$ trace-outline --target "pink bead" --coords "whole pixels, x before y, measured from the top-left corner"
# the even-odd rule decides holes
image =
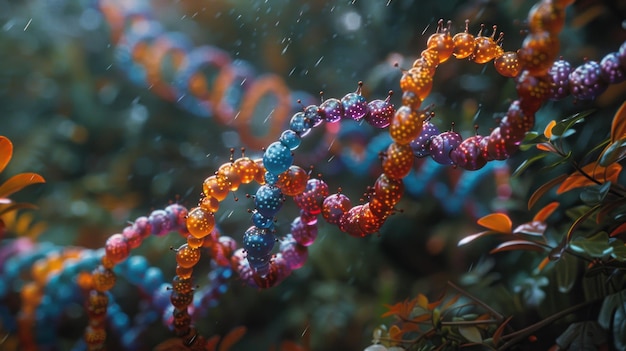
[[[106,256],[114,263],[118,263],[124,260],[128,257],[130,249],[128,242],[125,237],[121,234],[114,234],[106,241],[105,248]]]
[[[122,234],[126,239],[129,247],[130,249],[134,249],[140,246],[143,238],[142,237],[140,232],[133,226],[128,226],[123,230]]]
[[[291,233],[295,241],[299,244],[303,246],[309,246],[313,243],[316,238],[318,234],[318,230],[316,225],[307,225],[301,221],[300,217],[296,217],[291,224]]]
[[[288,267],[292,270],[298,269],[302,267],[305,263],[308,257],[308,252],[307,248],[303,246],[298,244],[295,239],[291,235],[287,235],[280,243],[280,251],[282,256],[285,260]]]

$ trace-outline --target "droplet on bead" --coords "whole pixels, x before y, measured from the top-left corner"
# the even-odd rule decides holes
[[[210,234],[213,229],[215,225],[215,221],[214,214],[206,211],[200,207],[196,207],[191,210],[188,214],[186,225],[188,230],[191,235],[197,238],[202,238]]]

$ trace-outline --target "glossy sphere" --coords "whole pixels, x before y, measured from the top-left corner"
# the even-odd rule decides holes
[[[487,151],[488,159],[493,160],[504,160],[510,157],[514,152],[518,150],[517,143],[505,138],[502,134],[500,127],[496,127],[490,134],[488,138],[483,139],[482,146],[484,151]]]
[[[402,106],[395,113],[389,129],[389,133],[392,139],[398,144],[409,144],[419,135],[422,129],[422,123],[426,116],[426,114],[412,111],[406,106]]]
[[[108,295],[102,292],[94,291],[90,291],[86,304],[86,311],[90,319],[94,320],[98,320],[102,321],[106,316],[107,308],[109,301]]]
[[[256,208],[259,213],[266,217],[272,217],[279,211],[282,206],[283,202],[283,195],[279,188],[272,185],[267,185],[267,184],[258,188],[254,198]]]
[[[191,279],[179,278],[181,277],[175,276],[172,281],[172,289],[176,292],[185,294],[188,293],[192,292],[193,288],[193,284]]]
[[[285,171],[292,165],[293,161],[293,157],[289,148],[280,142],[276,141],[269,145],[265,152],[263,156],[263,165],[267,171],[277,175]]]
[[[170,297],[170,300],[173,306],[178,309],[184,309],[188,307],[193,301],[193,294],[192,292],[186,293],[180,293],[176,291],[173,291]]]
[[[383,173],[378,178],[375,183],[374,188],[374,197],[370,203],[370,210],[372,209],[371,206],[374,200],[380,201],[384,206],[388,208],[392,208],[399,202],[403,195],[404,191],[404,185],[402,179],[394,179],[389,177]],[[374,210],[376,216],[381,217],[378,213]]]
[[[393,104],[389,103],[389,98],[385,100],[374,100],[368,103],[368,107],[369,113],[364,119],[371,125],[377,128],[383,128],[387,127],[390,123],[395,111]]]
[[[197,238],[202,238],[210,234],[213,229],[215,225],[214,213],[205,211],[202,207],[196,207],[191,210],[188,214],[186,225],[188,230],[191,235]]]
[[[276,239],[274,235],[270,230],[262,229],[254,226],[250,226],[245,232],[243,238],[243,248],[247,251],[248,257],[252,256],[257,257],[264,256],[270,253],[274,246]]]
[[[467,170],[477,170],[485,166],[487,162],[487,157],[486,153],[481,146],[482,136],[474,136],[465,140],[455,149],[451,152],[450,159],[458,166]]]
[[[121,234],[115,234],[107,239],[105,246],[105,251],[107,258],[115,264],[121,262],[127,258],[129,254],[130,250],[129,244],[125,237]]]
[[[440,64],[439,54],[437,50],[433,48],[428,48],[420,53],[420,57],[425,64],[423,66],[415,64],[418,62],[414,62],[414,67],[423,67],[428,69],[431,75],[434,71],[434,69]]]
[[[370,212],[375,216],[381,218],[385,218],[392,214],[395,208],[386,203],[382,200],[377,197],[373,197],[368,204]]]
[[[454,164],[450,157],[450,152],[457,147],[463,141],[459,133],[452,131],[442,133],[431,138],[430,148],[429,151],[432,158],[437,162],[441,164],[448,165]]]
[[[289,128],[301,136],[305,136],[310,130],[311,124],[305,116],[304,112],[296,112],[292,117],[289,124]]]
[[[303,246],[298,243],[292,235],[288,234],[285,238],[281,240],[280,245],[280,250],[283,258],[286,262],[287,266],[292,270],[298,269],[302,267],[305,263],[308,257],[308,250]]]
[[[385,174],[391,178],[400,179],[406,176],[410,171],[413,165],[413,161],[414,159],[412,150],[409,144],[402,145],[395,143],[391,143],[387,149],[382,162],[382,169]]]
[[[274,224],[273,221],[273,217],[266,217],[257,211],[253,211],[252,216],[252,221],[255,226],[259,228],[265,229],[272,228]]]
[[[364,97],[360,95],[360,88],[354,93],[350,93],[345,95],[341,100],[341,102],[344,108],[344,117],[355,121],[359,121],[365,117],[368,112],[368,108],[367,101]]]
[[[101,266],[93,270],[92,273],[94,288],[97,291],[101,292],[105,292],[111,289],[115,285],[116,281],[116,277],[114,273],[111,269],[105,268]]]
[[[454,42],[448,30],[443,33],[437,33],[430,36],[427,42],[427,48],[435,50],[438,54],[438,62],[442,63],[448,60],[452,54],[454,50]]]
[[[475,63],[482,64],[486,63],[502,55],[504,50],[494,41],[493,37],[479,36],[475,38],[475,49],[472,58]]]
[[[410,92],[416,95],[419,99],[423,101],[429,94],[432,88],[433,84],[433,78],[431,73],[428,69],[421,67],[416,67],[411,69],[403,74],[400,80],[400,86],[403,92]]]
[[[549,99],[553,100],[559,100],[564,98],[569,95],[569,75],[571,72],[571,66],[569,62],[564,60],[556,60],[553,64],[548,73],[551,77],[552,83],[550,89]]]
[[[324,120],[322,117],[322,111],[319,106],[313,105],[308,105],[304,110],[305,119],[306,119],[308,124],[310,128],[316,127],[321,124]]]
[[[296,150],[294,149],[298,148],[301,143],[301,138],[297,133],[292,130],[285,130],[281,135],[279,139],[280,142],[291,150]]]
[[[626,80],[626,67],[622,67],[617,53],[610,53],[605,56],[600,62],[601,70],[601,76],[604,81],[610,84],[614,84],[619,83]]]
[[[344,114],[344,107],[340,100],[335,98],[331,98],[324,101],[320,106],[320,113],[324,120],[329,123],[333,123],[337,122],[343,118]]]
[[[528,23],[531,31],[535,32],[544,30],[554,35],[558,35],[561,31],[564,25],[565,19],[565,12],[563,9],[556,6],[550,1],[540,1],[533,6],[529,12],[528,17]]]
[[[626,40],[625,42],[621,44],[619,49],[617,53],[617,56],[620,62],[621,66],[625,69],[626,69]]]
[[[350,200],[346,195],[339,193],[328,196],[324,199],[321,212],[323,217],[328,223],[338,225],[341,216],[351,208],[351,204]]]
[[[517,52],[520,63],[524,70],[528,70],[532,76],[536,76],[544,74],[549,70],[557,56],[559,51],[559,42],[557,37],[552,35],[546,31],[529,33],[526,37],[520,49]]]
[[[210,197],[211,196],[215,197],[219,201],[223,201],[228,194],[229,190],[229,185],[223,177],[218,177],[214,175],[207,178],[203,183],[203,192],[206,197]]]
[[[193,269],[192,267],[183,267],[179,265],[177,265],[175,271],[176,275],[182,279],[188,279],[192,277]]]
[[[517,80],[516,88],[522,108],[529,114],[534,114],[540,107],[545,100],[549,97],[552,84],[551,76],[547,74],[540,76],[532,76],[530,72],[525,70],[520,75]]]
[[[354,237],[362,238],[368,234],[362,231],[359,225],[359,219],[362,208],[363,205],[357,205],[344,214],[341,218],[339,222],[339,226],[340,230]]]
[[[199,205],[202,210],[209,213],[215,213],[219,210],[219,206],[220,202],[215,198],[211,196],[212,197],[203,197],[201,200]]]
[[[288,170],[280,174],[276,183],[276,185],[282,192],[284,194],[288,196],[295,196],[301,193],[305,190],[307,182],[309,178],[308,174],[305,170],[298,166],[292,164]]]
[[[270,271],[271,255],[272,254],[268,254],[263,256],[256,256],[248,254],[246,259],[251,267],[259,276],[264,277],[268,275]]]
[[[359,228],[361,229],[363,233],[370,234],[376,233],[380,228],[384,222],[384,218],[374,215],[370,208],[369,203],[365,203],[362,207],[360,213],[358,221]]]
[[[179,266],[186,268],[191,268],[195,266],[199,260],[201,255],[199,249],[190,247],[189,245],[185,243],[179,247],[176,251],[176,261]]]
[[[572,71],[569,77],[569,85],[571,94],[577,99],[584,100],[590,100],[594,99],[604,92],[608,86],[607,82],[602,80],[601,75],[602,70],[600,64],[595,61],[588,61]]]
[[[220,166],[217,173],[217,178],[222,177],[229,185],[229,189],[232,191],[236,191],[241,184],[241,177],[239,173],[240,169],[234,163],[230,162],[224,164]]]
[[[513,78],[518,76],[521,72],[521,68],[518,57],[516,52],[508,51],[497,57],[494,61],[494,65],[497,72],[501,75],[505,77]]]
[[[439,130],[434,124],[429,121],[424,121],[422,125],[421,131],[417,138],[411,141],[410,145],[413,151],[415,157],[424,157],[430,155],[430,141],[433,136],[440,134]]]
[[[239,167],[239,173],[241,180],[241,184],[247,184],[253,181],[258,170],[257,164],[254,161],[247,157],[242,157],[234,161],[235,166]]]
[[[454,45],[453,54],[457,59],[462,59],[470,57],[474,53],[475,45],[474,36],[468,32],[468,21],[466,21],[466,25],[465,32],[455,34],[453,37],[453,41]]]
[[[105,342],[106,338],[106,332],[104,328],[100,328],[93,326],[89,325],[85,331],[84,337],[85,343],[89,346],[96,346],[101,345]]]
[[[317,179],[313,178],[308,180],[305,190],[303,193],[294,197],[294,200],[298,206],[303,210],[310,214],[315,215],[319,214],[321,212],[321,208],[323,201],[329,194],[328,186],[324,181]]]
[[[402,105],[409,107],[411,110],[416,111],[421,107],[422,99],[421,99],[414,93],[410,91],[404,91],[402,95]]]
[[[291,224],[291,234],[295,241],[300,245],[305,246],[309,246],[313,243],[317,236],[318,230],[316,225],[308,225],[303,222],[300,217],[296,217]]]

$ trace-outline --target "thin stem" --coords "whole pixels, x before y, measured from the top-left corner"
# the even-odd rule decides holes
[[[500,321],[494,319],[490,319],[488,320],[470,320],[445,322],[441,322],[442,327],[443,326],[459,326],[470,325],[470,326],[486,324],[498,324],[499,322]]]
[[[499,350],[505,350],[513,345],[531,333],[541,328],[550,324],[559,319],[564,317],[569,314],[577,310],[581,309],[590,305],[596,303],[602,299],[593,299],[595,300],[587,301],[582,303],[568,308],[559,312],[536,323],[524,328],[506,335],[502,335],[501,339],[511,339],[497,349]]]
[[[448,281],[447,284],[464,295],[488,311],[493,315],[495,316],[498,321],[502,321],[504,318],[503,316],[488,305],[483,302],[466,291],[450,281]]]
[[[604,183],[596,179],[584,171],[583,170],[577,163],[578,162],[571,162],[572,165],[575,169],[578,172],[586,178],[595,183],[598,185],[602,185]],[[612,194],[619,197],[624,197],[624,194],[620,193],[610,187],[609,192]]]

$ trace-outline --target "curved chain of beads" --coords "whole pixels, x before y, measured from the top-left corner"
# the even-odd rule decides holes
[[[135,84],[145,86],[162,98],[176,103],[193,114],[205,117],[213,116],[221,123],[236,128],[244,144],[255,149],[260,149],[277,136],[283,129],[291,112],[299,107],[293,103],[298,99],[305,101],[311,100],[311,96],[302,92],[290,91],[283,79],[273,74],[257,75],[249,63],[239,60],[233,60],[228,53],[212,46],[194,47],[189,38],[182,33],[168,32],[157,22],[152,19],[150,4],[148,0],[128,2],[117,0],[100,0],[98,4],[111,28],[112,41],[116,43],[115,54],[118,65]],[[253,134],[251,125],[257,125],[265,129],[265,121],[270,123],[264,135]],[[271,110],[271,119],[256,121],[262,113]],[[275,105],[267,106],[266,98],[276,101]]]

